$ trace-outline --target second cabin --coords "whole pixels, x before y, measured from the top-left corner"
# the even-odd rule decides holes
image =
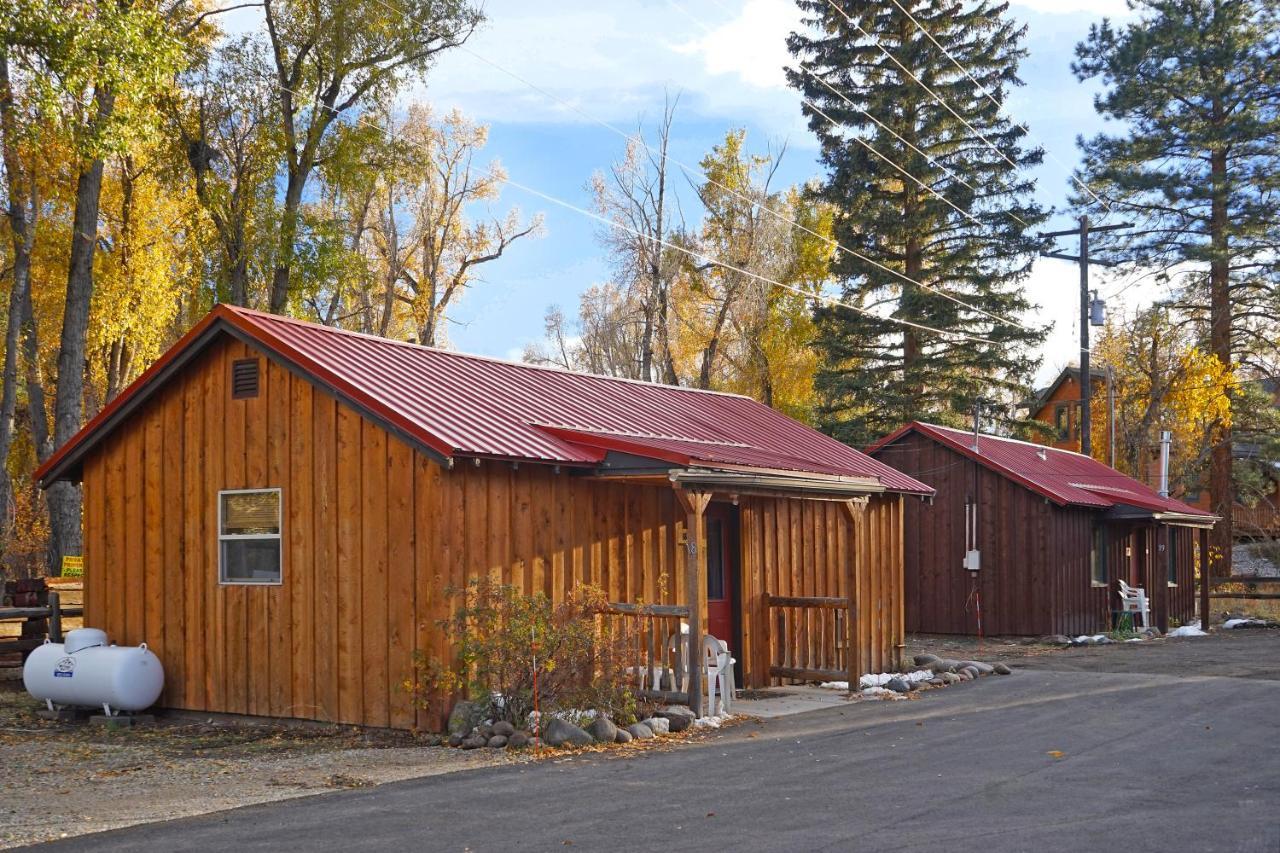
[[[1120,582],[1146,590],[1153,625],[1163,630],[1195,618],[1195,568],[1216,517],[1179,501],[1161,496],[1142,483],[1082,454],[1010,439],[916,422],[907,425],[870,447],[870,455],[935,487],[934,500],[907,504],[905,524],[911,533],[903,560],[907,632],[1003,635],[1091,634],[1110,630],[1121,607]]]

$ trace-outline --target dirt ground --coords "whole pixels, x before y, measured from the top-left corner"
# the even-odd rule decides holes
[[[12,682],[0,685],[0,848],[259,803],[523,760],[499,750],[466,751],[428,746],[406,733],[360,731],[349,727],[228,723],[177,717],[159,717],[154,725],[113,731],[83,723],[52,723],[35,716],[40,705]]]

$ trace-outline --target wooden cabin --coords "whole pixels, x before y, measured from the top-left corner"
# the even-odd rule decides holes
[[[1120,608],[1117,580],[1145,589],[1151,601],[1153,623],[1161,629],[1196,618],[1195,565],[1203,559],[1207,532],[1216,518],[1204,511],[1156,494],[1147,486],[1091,458],[1073,452],[1005,438],[914,422],[873,444],[870,455],[914,477],[927,480],[936,490],[932,502],[907,504],[905,523],[911,532],[904,557],[905,621],[909,633],[1012,635],[1090,634],[1111,629],[1114,611]]]
[[[122,645],[147,642],[166,666],[165,707],[397,727],[439,727],[441,708],[421,712],[399,686],[411,673],[412,653],[445,654],[439,623],[455,604],[445,593],[481,576],[559,599],[582,583],[604,589],[617,615],[641,621],[658,649],[687,622],[691,649],[706,631],[728,643],[739,664],[739,685],[761,687],[785,678],[840,678],[899,666],[903,645],[902,563],[904,498],[931,494],[930,488],[751,399],[505,362],[352,333],[219,305],[37,471],[42,486],[63,478],[83,483],[86,621]],[[697,702],[696,678],[685,697]]]

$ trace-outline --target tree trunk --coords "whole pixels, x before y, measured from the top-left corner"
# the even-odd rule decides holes
[[[77,178],[64,315],[58,358],[58,374],[54,414],[54,444],[60,447],[76,434],[82,423],[87,328],[94,283],[93,272],[104,165],[103,159],[99,157],[86,164]],[[51,534],[48,551],[48,571],[51,576],[60,576],[62,556],[82,554],[81,498],[78,484],[60,480],[47,490]],[[110,88],[99,88],[95,94],[96,122],[99,127],[110,117],[114,106],[114,94]]]
[[[7,465],[15,427],[18,380],[18,351],[23,323],[23,308],[29,302],[30,274],[34,227],[27,215],[30,201],[28,177],[20,162],[14,137],[15,124],[7,54],[0,52],[0,131],[3,135],[3,155],[13,258],[13,276],[7,318],[3,371],[0,394],[0,536],[0,543],[7,545],[11,518],[9,510],[12,500],[12,484]]]
[[[1232,323],[1229,287],[1229,265],[1227,227],[1227,154],[1225,150],[1215,150],[1210,155],[1211,178],[1213,185],[1210,232],[1213,249],[1210,264],[1210,337],[1211,350],[1224,366],[1231,367],[1233,358],[1231,329]],[[1225,576],[1230,575],[1232,562],[1234,493],[1233,484],[1233,438],[1230,424],[1219,427],[1215,432],[1210,461],[1210,492],[1212,512],[1221,518],[1210,533],[1210,566],[1212,575]]]
[[[302,195],[310,164],[300,164],[289,174],[284,203],[280,218],[280,232],[277,244],[277,257],[272,279],[269,303],[270,313],[283,314],[288,305],[292,262],[294,256]]]

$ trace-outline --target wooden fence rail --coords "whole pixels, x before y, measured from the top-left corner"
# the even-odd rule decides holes
[[[1274,600],[1280,600],[1280,589],[1273,592],[1257,592],[1258,587],[1280,587],[1280,578],[1214,578],[1210,584],[1211,590],[1227,585],[1244,585],[1246,590],[1240,591],[1210,592],[1209,599]]]
[[[831,681],[848,679],[852,655],[848,646],[849,630],[848,621],[849,601],[842,597],[766,596],[765,604],[770,635],[770,676],[774,678]]]
[[[683,605],[649,605],[625,603],[609,603],[604,610],[605,617],[611,620],[612,635],[626,645],[625,654],[632,663],[628,665],[627,672],[637,693],[643,698],[678,704],[689,704],[687,677],[689,673],[688,639],[682,630],[682,621],[689,618],[690,608]]]

